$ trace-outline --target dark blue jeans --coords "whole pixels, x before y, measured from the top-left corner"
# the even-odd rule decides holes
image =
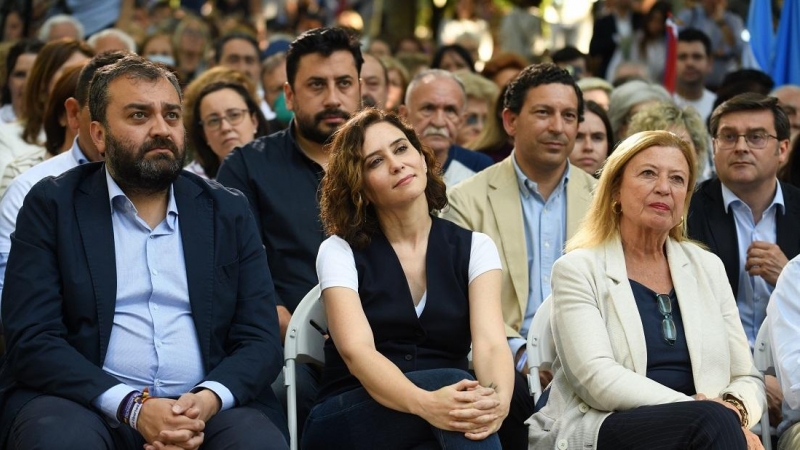
[[[488,450],[501,449],[498,437],[494,434],[481,441],[468,440],[462,432],[455,432],[438,429],[418,416],[393,410],[378,404],[362,387],[328,398],[313,408],[306,423],[302,443],[302,449],[393,450],[421,450],[425,449],[470,450]],[[436,369],[405,373],[409,380],[422,389],[433,391],[465,379],[475,379],[467,372],[455,369]]]
[[[139,433],[124,424],[113,429],[100,414],[94,410],[62,398],[44,395],[36,398],[23,407],[13,422],[5,449],[10,450],[70,450],[74,449],[109,450],[141,450],[145,441]],[[201,450],[243,449],[261,449],[280,450],[289,449],[283,434],[260,410],[247,407],[236,407],[221,412],[209,420],[204,431],[205,435]]]

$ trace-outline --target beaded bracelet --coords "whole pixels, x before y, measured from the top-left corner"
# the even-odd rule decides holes
[[[134,391],[128,394],[123,400],[118,410],[117,417],[119,421],[129,425],[133,428],[137,430],[137,423],[139,414],[144,403],[151,398],[147,387],[142,391]]]
[[[738,410],[740,417],[742,427],[747,427],[748,423],[749,415],[747,410],[743,403],[737,398],[729,394],[724,394],[723,401],[731,404]]]

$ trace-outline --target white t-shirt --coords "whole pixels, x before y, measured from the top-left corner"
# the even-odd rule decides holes
[[[331,287],[346,287],[358,293],[358,274],[352,250],[348,243],[343,239],[335,235],[326,239],[320,246],[316,262],[317,273],[321,290]],[[488,271],[502,268],[498,252],[494,242],[485,234],[473,231],[468,274],[469,283],[479,276]],[[427,290],[415,308],[418,318],[423,311],[426,303],[427,295]]]
[[[696,100],[689,100],[682,97],[676,93],[674,95],[674,101],[678,107],[693,106],[700,115],[705,124],[713,110],[713,106],[716,99],[716,94],[706,89],[704,89],[702,97]]]

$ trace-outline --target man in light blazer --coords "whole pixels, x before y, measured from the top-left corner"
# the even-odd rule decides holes
[[[510,83],[504,101],[503,121],[505,130],[514,138],[515,148],[508,158],[453,187],[448,194],[450,207],[444,211],[444,217],[466,228],[488,234],[496,243],[504,267],[501,298],[507,335],[518,373],[515,387],[525,389],[526,382],[522,374],[527,373],[525,338],[535,312],[550,292],[550,274],[553,263],[561,256],[565,242],[574,233],[588,208],[596,181],[582,170],[569,164],[568,157],[573,148],[579,124],[583,117],[583,101],[581,92],[568,72],[552,64],[530,65]],[[533,412],[531,407],[527,412],[519,411],[519,418],[523,420]],[[516,403],[512,403],[511,417],[517,415],[514,410]],[[512,448],[504,442],[504,448]]]

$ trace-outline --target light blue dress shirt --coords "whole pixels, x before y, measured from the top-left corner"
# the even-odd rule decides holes
[[[106,171],[115,246],[117,285],[115,315],[103,370],[121,382],[93,400],[94,406],[99,409],[116,425],[116,412],[127,393],[148,387],[152,396],[160,397],[177,397],[198,387],[211,389],[222,401],[222,410],[235,406],[235,400],[230,391],[220,383],[209,381],[200,383],[205,376],[198,338],[192,315],[178,213],[172,186],[170,190],[166,218],[152,230],[139,215],[134,205]]]
[[[546,201],[539,192],[537,183],[527,178],[517,163],[515,155],[512,160],[518,182],[522,207],[528,264],[529,280],[528,300],[520,335],[526,336],[534,315],[546,297],[550,295],[550,280],[553,264],[563,254],[566,232],[566,188],[569,178],[570,167],[568,163],[559,183]],[[514,355],[525,342],[525,339],[511,339],[509,344]]]
[[[722,183],[722,195],[726,212],[733,211],[738,243],[739,267],[739,290],[735,295],[741,321],[752,351],[759,328],[766,317],[766,310],[770,296],[774,288],[760,276],[750,276],[745,269],[745,265],[747,258],[747,250],[753,241],[763,241],[775,244],[777,239],[776,228],[776,213],[785,214],[784,200],[780,183],[776,183],[777,187],[772,203],[766,208],[757,224],[754,222],[752,210],[728,188]]]

